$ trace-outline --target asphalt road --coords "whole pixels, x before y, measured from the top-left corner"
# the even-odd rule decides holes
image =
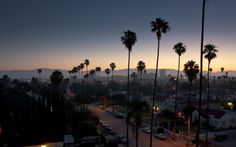
[[[111,126],[117,134],[122,135],[126,135],[126,126],[125,119],[120,119],[113,116],[113,115],[106,112],[95,106],[91,105],[88,107],[102,120]],[[181,140],[173,140],[173,139],[169,137],[168,136],[166,140],[162,140],[156,139],[153,135],[153,147],[184,147],[186,146],[186,142]],[[139,135],[139,147],[149,147],[150,134],[147,134],[140,130]],[[135,140],[132,134],[132,131],[130,126],[129,128],[129,133],[130,147],[135,147]]]

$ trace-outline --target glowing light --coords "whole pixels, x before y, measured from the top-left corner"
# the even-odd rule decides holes
[[[46,145],[41,145],[41,147],[46,147]]]

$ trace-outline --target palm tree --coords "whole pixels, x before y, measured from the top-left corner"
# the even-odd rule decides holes
[[[110,65],[110,66],[112,73],[112,82],[113,80],[113,72],[116,67],[116,65],[113,61]]]
[[[142,124],[142,120],[144,112],[149,110],[149,107],[147,103],[145,102],[147,101],[133,100],[129,102],[129,109],[130,107],[128,114],[128,120],[132,122],[132,126],[133,134],[135,137],[136,143],[136,147],[138,147],[139,133],[139,129]]]
[[[90,63],[91,62],[87,59],[85,59],[84,63],[86,67],[86,72],[88,75],[88,66]]]
[[[158,42],[157,52],[156,67],[155,73],[154,88],[152,101],[152,105],[151,108],[155,107],[154,106],[154,102],[156,101],[154,101],[156,96],[157,86],[157,75],[158,67],[159,57],[160,43],[161,35],[168,32],[170,29],[168,22],[167,23],[164,19],[158,18],[157,18],[153,21],[151,21],[151,31],[155,33],[156,33],[157,38]],[[153,122],[154,112],[152,108],[151,122],[151,126],[150,139],[150,147],[152,147],[152,136]]]
[[[109,76],[110,72],[111,72],[109,68],[107,68],[106,67],[105,72],[107,75],[107,86],[109,81]]]
[[[39,79],[40,81],[40,76],[42,72],[42,69],[39,68],[37,71],[39,75]]]
[[[142,74],[144,69],[146,68],[145,63],[146,62],[140,61],[139,61],[137,65],[137,69],[139,73],[140,71],[140,99],[142,96],[142,84],[141,86],[142,82]]]
[[[93,69],[91,70],[90,70],[89,74],[92,78],[93,77],[96,71]]]
[[[173,49],[178,55],[178,66],[177,77],[175,91],[175,116],[174,131],[173,129],[174,135],[174,139],[175,137],[176,126],[177,116],[176,118],[177,112],[177,102],[178,88],[179,78],[180,62],[180,56],[184,53],[186,52],[186,47],[182,42],[178,42],[180,43],[175,44],[173,48]]]
[[[109,76],[110,72],[111,72],[109,68],[107,68],[106,67],[105,72],[107,75],[107,84],[106,82],[107,89],[108,95],[107,93],[107,97],[108,99],[109,94],[108,84],[109,80]],[[106,103],[108,103],[106,105],[110,104],[109,103],[108,100],[107,98]]]
[[[137,40],[136,33],[132,31],[128,30],[125,33],[124,31],[124,36],[121,37],[121,39],[122,45],[123,43],[128,50],[128,67],[127,82],[127,109],[126,111],[128,115],[129,98],[129,78],[130,62],[130,53],[132,50],[133,45],[134,45]],[[128,121],[127,123],[126,130],[127,142],[126,147],[129,147],[129,138],[128,133],[129,135],[128,130]]]
[[[54,86],[56,91],[55,94],[54,100],[53,101],[50,106],[51,111],[55,110],[54,109],[58,112],[57,110],[62,109],[63,111],[62,107],[61,109],[59,104],[61,100],[60,97],[60,84],[62,83],[63,79],[63,75],[60,71],[56,70],[55,70],[50,77],[50,79],[52,86]],[[52,106],[53,104],[54,106],[54,107]]]
[[[203,71],[203,53],[204,37],[204,31],[205,15],[205,4],[206,0],[201,0],[203,1],[202,6],[202,13],[201,30],[201,37],[200,54],[200,76],[199,93],[199,99],[198,114],[197,125],[196,142],[196,147],[200,146],[199,145],[199,141],[200,127],[201,110],[202,100],[202,87],[203,75],[202,77]]]
[[[135,81],[137,77],[137,74],[134,72],[132,72],[131,76],[133,79],[133,81]]]
[[[209,77],[210,71],[210,66],[211,60],[217,57],[216,54],[217,51],[218,53],[218,50],[216,50],[216,46],[212,44],[209,44],[205,45],[203,53],[204,54],[206,55],[204,56],[208,61],[208,67],[207,82],[207,107],[206,112],[208,117],[209,104],[210,94],[210,75]],[[207,116],[206,125],[206,147],[208,144],[208,129],[209,119]]]
[[[84,63],[82,63],[78,66],[80,66],[81,71],[81,75],[83,78],[83,73]]]
[[[197,75],[199,72],[199,68],[198,64],[195,64],[195,61],[191,60],[192,61],[188,61],[185,65],[184,63],[184,71],[187,77],[188,77],[189,85],[190,83],[189,90],[188,106],[188,108],[190,108],[190,98],[191,92],[192,82],[196,80],[197,76]],[[190,138],[190,109],[187,110],[189,110],[188,113],[188,135]],[[187,146],[189,142],[189,138],[187,144]]]
[[[224,67],[221,67],[220,69],[222,73],[222,79],[223,77]]]
[[[99,66],[94,69],[96,70],[94,71],[99,72],[99,79],[100,81],[100,76],[101,66],[100,68]]]
[[[81,67],[79,64],[77,67],[78,77],[78,81],[80,79],[80,75]]]

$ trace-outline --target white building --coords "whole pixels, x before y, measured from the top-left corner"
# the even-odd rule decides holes
[[[209,121],[209,125],[213,126],[216,129],[222,129],[235,128],[236,126],[236,112],[232,111],[224,110],[219,110],[209,109],[208,114]],[[206,109],[203,109],[201,113],[201,126],[205,121],[206,123],[207,116]],[[192,114],[192,122],[196,122],[198,117],[198,112],[196,109]]]

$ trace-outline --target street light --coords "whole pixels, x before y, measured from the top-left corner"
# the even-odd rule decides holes
[[[230,108],[231,110],[233,107],[233,103],[232,102],[228,102],[227,104]]]

